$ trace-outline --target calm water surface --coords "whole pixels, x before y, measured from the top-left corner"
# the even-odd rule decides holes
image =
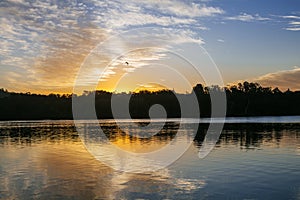
[[[133,174],[116,171],[98,161],[87,152],[78,135],[72,121],[42,121],[0,122],[0,199],[151,199],[300,199],[300,117],[284,118],[230,118],[224,129],[214,150],[205,159],[199,159],[197,155],[207,128],[200,120],[184,119],[185,128],[194,123],[201,123],[195,140],[185,154],[168,168],[151,173]],[[175,120],[170,120],[159,135],[154,136],[150,139],[135,139],[119,129],[111,120],[101,120],[100,124],[106,134],[114,144],[129,151],[142,152],[162,147],[172,140],[176,134],[179,122]],[[130,123],[125,120],[120,122],[129,127],[126,131],[130,131]],[[179,139],[190,140],[187,130],[187,136]],[[91,122],[86,121],[82,122],[89,125]],[[143,126],[143,121],[139,123]]]

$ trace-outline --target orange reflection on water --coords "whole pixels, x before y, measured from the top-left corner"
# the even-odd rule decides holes
[[[124,150],[132,152],[140,153],[144,153],[154,151],[159,149],[165,146],[170,141],[166,140],[160,140],[160,139],[156,137],[152,137],[148,139],[133,137],[127,134],[120,136],[116,139],[112,141],[113,144],[119,147]]]

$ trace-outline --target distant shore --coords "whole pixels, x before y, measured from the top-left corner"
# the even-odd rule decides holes
[[[114,119],[111,107],[111,98],[113,94],[118,96],[118,103],[122,104],[123,100],[130,98],[129,107],[130,117],[137,119],[145,119],[149,118],[149,110],[153,105],[158,104],[162,105],[166,112],[168,118],[179,118],[183,117],[200,118],[206,118],[211,116],[211,109],[210,92],[225,92],[227,99],[227,108],[226,117],[233,117],[270,116],[295,116],[300,115],[300,91],[292,91],[288,90],[283,92],[277,88],[273,89],[270,87],[263,87],[256,83],[251,83],[245,82],[230,87],[222,88],[218,86],[205,87],[200,84],[196,85],[191,93],[183,94],[177,94],[173,91],[169,90],[163,90],[151,92],[149,91],[140,91],[137,93],[124,93],[116,94],[105,91],[90,91],[78,96],[76,95],[63,95],[53,94],[45,95],[25,93],[18,93],[10,92],[4,89],[0,89],[0,120],[73,120],[72,107],[72,98],[79,98],[83,100],[93,97],[95,100],[95,109],[98,119]],[[190,116],[188,115],[182,116],[179,103],[177,97],[187,99],[192,98],[193,94],[196,95],[200,111],[199,116]],[[82,119],[91,119],[88,117],[83,115]]]

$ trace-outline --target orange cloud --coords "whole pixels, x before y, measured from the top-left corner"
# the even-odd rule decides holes
[[[84,27],[73,27],[72,31],[61,31],[57,30],[51,33],[51,37],[47,38],[43,38],[43,46],[42,51],[38,54],[36,58],[32,59],[32,66],[25,67],[22,77],[19,73],[13,72],[8,72],[6,79],[7,84],[10,85],[10,89],[17,91],[27,91],[30,87],[30,92],[46,94],[49,93],[72,93],[74,82],[78,71],[82,63],[86,57],[96,45],[107,37],[107,33],[103,30],[91,25]]]
[[[41,88],[48,87],[59,87],[72,88],[77,73],[81,65],[85,58],[96,45],[106,37],[104,31],[97,28],[93,27],[80,28],[78,27],[75,32],[57,32],[55,37],[46,40],[47,45],[45,47],[45,51],[40,56],[36,58],[34,65],[31,71],[34,74],[35,78],[39,80],[38,84],[39,84]]]

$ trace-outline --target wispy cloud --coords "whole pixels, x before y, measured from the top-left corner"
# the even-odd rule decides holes
[[[284,15],[286,16],[281,16],[282,18],[287,19],[300,19],[300,16],[292,15]]]
[[[270,18],[264,17],[263,17],[258,14],[253,15],[245,13],[242,13],[236,16],[233,16],[227,17],[224,19],[231,20],[239,21],[248,22],[259,21],[263,21],[270,20]]]
[[[202,5],[194,3],[186,4],[179,1],[175,2],[176,1],[163,1],[166,3],[161,4],[161,1],[158,1],[159,5],[158,6],[159,10],[164,11],[166,10],[171,14],[179,16],[195,17],[212,16],[218,14],[222,14],[225,12],[221,8],[208,6],[204,4]]]
[[[60,1],[38,1],[34,2],[25,0],[5,0],[0,2],[0,21],[1,25],[0,34],[0,63],[3,70],[7,72],[0,75],[0,83],[2,87],[11,88],[14,84],[18,88],[20,77],[23,77],[22,86],[30,88],[39,88],[45,90],[57,89],[57,87],[71,87],[73,83],[77,70],[87,54],[100,42],[112,34],[132,28],[137,28],[147,26],[154,26],[166,28],[175,30],[173,34],[166,34],[165,41],[169,41],[174,43],[195,42],[203,45],[203,41],[193,29],[198,29],[207,30],[208,28],[202,24],[201,18],[206,17],[206,18],[225,13],[221,8],[206,5],[210,2],[202,2],[195,3],[169,0],[163,1],[153,0],[155,1],[136,1],[130,0],[125,2],[121,1],[102,1],[92,0],[87,3],[71,0],[66,2]],[[108,58],[103,54],[101,64],[98,68],[107,64]],[[135,58],[146,62],[149,56],[145,54]],[[157,43],[158,46],[165,47],[169,45],[160,41],[151,41]],[[114,69],[111,69],[107,76],[114,76]],[[102,71],[91,66],[91,71],[97,71],[100,73]],[[129,74],[135,69],[126,69]],[[127,47],[123,47],[115,46],[115,49]],[[134,65],[134,60],[130,62]]]
[[[292,21],[288,23],[291,25],[300,25],[300,21]]]
[[[202,26],[197,19],[203,17],[208,17],[224,13],[224,11],[217,7],[208,6],[203,3],[191,3],[179,1],[170,1],[172,0],[160,1],[156,0],[152,1],[148,1],[144,0],[140,1],[129,0],[124,3],[113,1],[109,1],[106,6],[107,8],[104,14],[102,10],[98,11],[93,11],[99,15],[95,15],[95,22],[114,29],[119,28],[126,28],[129,26],[156,25],[163,26],[181,26],[187,25]],[[100,6],[103,8],[103,5]]]
[[[300,27],[289,27],[285,28],[285,30],[292,31],[300,31]]]
[[[282,29],[289,31],[300,31],[300,16],[294,15],[286,15],[282,16],[278,16],[282,19],[284,19],[284,23],[286,23],[285,27]]]
[[[164,60],[167,56],[166,52],[172,50],[176,45],[188,43],[197,43],[200,45],[205,43],[201,38],[196,38],[195,33],[188,30],[177,30],[166,28],[161,29],[148,29],[151,31],[146,30],[138,29],[122,34],[122,37],[114,37],[100,47],[99,46],[97,52],[102,55],[106,55],[106,52],[111,52],[106,56],[110,56],[114,60],[103,72],[101,81],[107,81],[114,76],[120,76],[120,75],[134,72],[137,68],[149,66],[160,61]],[[135,46],[133,50],[131,47],[132,41],[136,41],[134,43]],[[142,34],[143,40],[140,40]],[[125,55],[122,54],[126,51]],[[118,47],[116,52],[116,46]]]
[[[30,68],[30,71],[32,71],[36,79],[41,80],[36,82],[41,85],[66,86],[72,87],[73,83],[79,68],[85,58],[96,45],[99,42],[104,40],[107,36],[105,31],[92,26],[90,27],[74,29],[73,32],[61,32],[59,31],[55,33],[56,40],[53,38],[45,39],[45,42],[43,46],[43,50],[41,54],[35,58],[35,61]],[[95,67],[94,65],[89,68]]]

